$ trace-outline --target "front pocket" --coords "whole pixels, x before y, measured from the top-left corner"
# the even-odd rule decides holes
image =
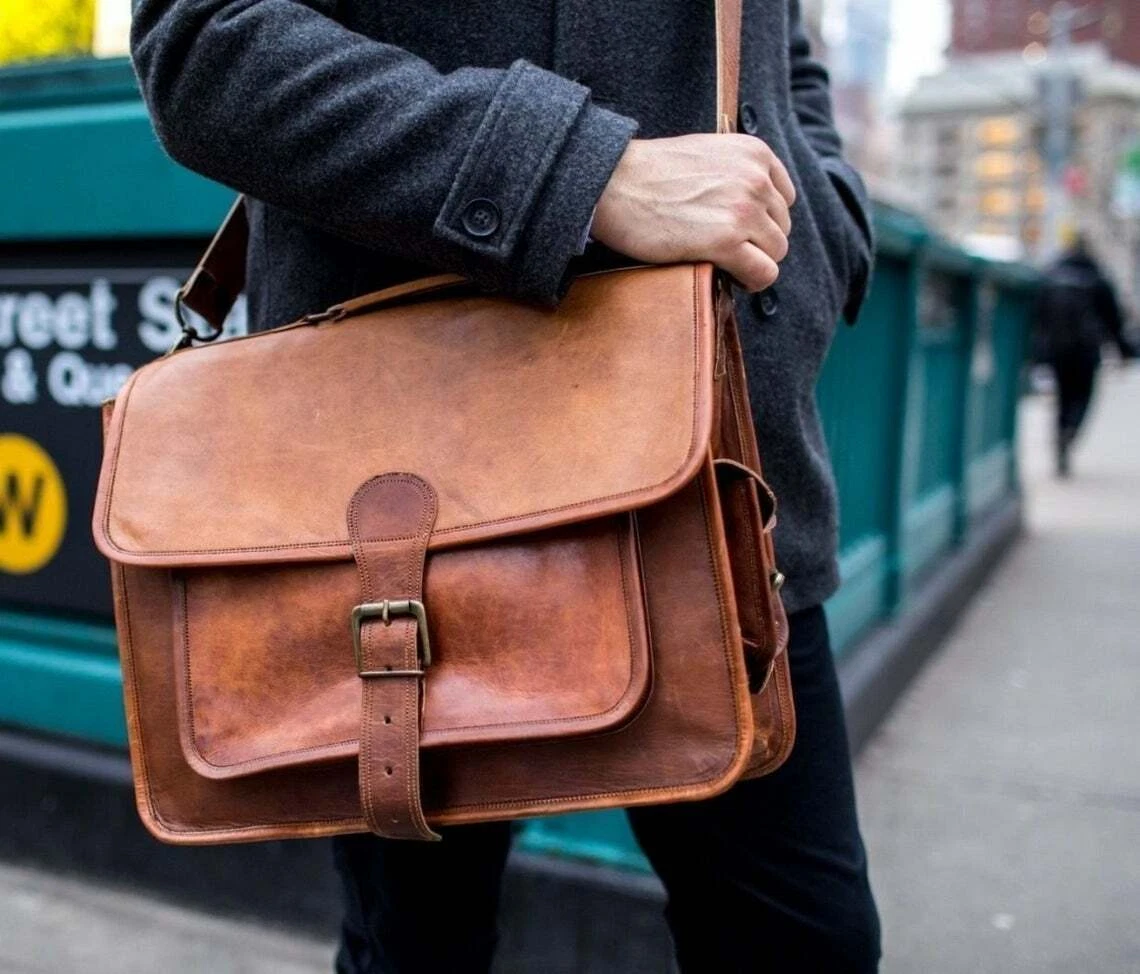
[[[632,515],[623,515],[538,534],[434,553],[429,557],[423,589],[433,658],[424,678],[423,747],[496,744],[607,732],[624,724],[640,709],[650,689],[651,665],[640,561]],[[272,768],[349,757],[357,753],[361,722],[361,682],[354,658],[349,620],[361,588],[355,563],[339,563],[187,569],[174,575],[174,639],[182,751],[197,772],[211,778],[236,777]]]

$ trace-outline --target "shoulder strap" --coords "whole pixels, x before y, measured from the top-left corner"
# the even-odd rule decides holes
[[[220,333],[221,326],[245,286],[246,252],[249,230],[243,196],[239,196],[197,265],[178,293],[176,300],[185,341],[212,341]],[[741,39],[742,0],[715,0],[717,72],[717,132],[724,133],[734,132],[738,98]],[[203,317],[215,330],[209,334],[200,334],[181,315],[181,306],[187,307]]]
[[[717,69],[717,131],[722,134],[734,132],[738,110],[742,20],[742,0],[716,0],[715,7],[716,21]]]

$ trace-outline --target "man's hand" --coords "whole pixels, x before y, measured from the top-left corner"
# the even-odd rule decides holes
[[[728,273],[749,291],[760,291],[772,285],[779,276],[778,264],[788,254],[789,210],[795,199],[795,189],[784,165],[764,142],[752,136],[697,134],[665,139],[631,141],[597,204],[592,236],[613,250],[649,263],[710,261]]]

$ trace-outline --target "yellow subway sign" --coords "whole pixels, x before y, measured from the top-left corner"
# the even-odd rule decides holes
[[[95,0],[4,0],[0,5],[0,65],[50,58],[87,55],[92,52],[95,16]]]
[[[0,572],[16,575],[28,574],[38,571],[51,561],[61,547],[67,523],[67,495],[60,471],[50,456],[33,439],[17,434],[0,434]]]

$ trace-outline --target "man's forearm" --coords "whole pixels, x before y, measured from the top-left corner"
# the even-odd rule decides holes
[[[588,89],[522,61],[504,70],[465,69],[445,75],[401,48],[371,40],[340,25],[319,6],[288,0],[141,0],[132,25],[132,55],[156,131],[169,153],[187,167],[344,237],[432,265],[469,274],[489,286],[541,301],[555,300],[590,213],[636,126],[629,120],[590,104]]]

